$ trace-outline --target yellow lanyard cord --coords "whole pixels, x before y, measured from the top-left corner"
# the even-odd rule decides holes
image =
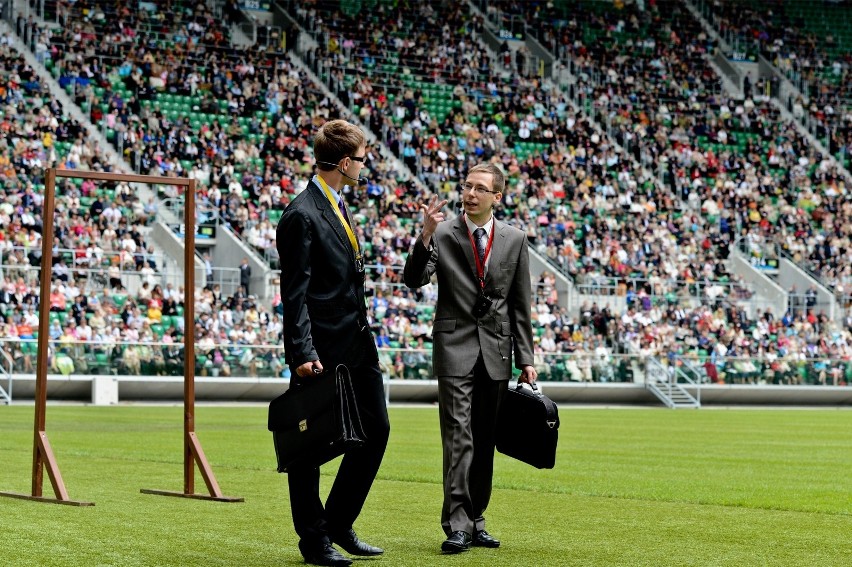
[[[346,232],[355,255],[356,263],[361,261],[361,256],[359,244],[350,225],[344,218],[330,189],[321,176],[317,175],[316,177],[324,191],[327,198],[337,216],[341,222]]]

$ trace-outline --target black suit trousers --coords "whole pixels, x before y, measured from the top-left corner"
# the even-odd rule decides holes
[[[385,398],[384,384],[377,360],[374,355],[367,355],[365,360],[349,366],[355,396],[367,441],[365,446],[345,453],[325,505],[321,501],[319,492],[320,468],[288,470],[291,509],[296,532],[305,544],[312,545],[327,541],[329,533],[345,531],[351,528],[361,511],[381,463],[387,444],[390,428]],[[374,347],[366,352],[375,353]],[[330,367],[325,371],[334,371]]]

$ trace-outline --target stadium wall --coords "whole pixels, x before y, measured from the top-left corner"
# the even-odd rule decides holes
[[[127,402],[180,402],[183,397],[183,377],[76,375],[48,375],[48,402],[67,401],[108,405]],[[710,385],[686,388],[695,396],[700,395],[701,404],[710,405],[852,406],[852,388],[843,386],[797,386],[730,384],[726,385]],[[661,402],[642,384],[617,383],[539,382],[540,389],[558,403],[662,406]],[[195,378],[196,400],[200,402],[268,402],[285,391],[289,385],[288,379],[265,378],[205,377]],[[390,402],[403,403],[437,403],[437,380],[401,380],[393,379],[386,383]],[[35,375],[12,375],[13,398],[16,403],[34,400],[35,386]]]

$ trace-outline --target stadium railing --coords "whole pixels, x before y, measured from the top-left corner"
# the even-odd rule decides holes
[[[134,261],[138,257],[141,262],[153,262],[153,265],[160,267],[167,263],[167,258],[164,254],[152,253],[143,250],[135,252],[108,250],[100,250],[87,255],[87,249],[53,248],[54,255],[63,259],[69,271],[88,270],[95,266],[101,267],[101,272],[105,274],[105,268],[111,265],[120,263],[123,257]],[[37,268],[41,263],[24,265],[9,262],[9,257],[20,251],[25,258],[29,258],[30,253],[41,253],[41,244],[35,247],[17,246],[6,247],[0,250],[0,277],[4,269],[19,269],[23,267],[30,267]]]
[[[657,360],[677,377],[677,366],[689,365],[694,370],[692,380],[708,384],[847,386],[852,380],[852,361],[824,358],[805,358],[794,355],[782,357],[724,357],[701,351],[679,355],[657,355]],[[50,341],[49,363],[51,374],[83,376],[99,375],[122,376],[180,376],[183,372],[183,344],[171,342],[148,342]],[[602,383],[645,383],[649,355],[578,352],[572,353],[547,353],[537,352],[534,359],[540,380],[549,382]],[[289,378],[289,372],[284,361],[284,348],[279,346],[238,344],[211,344],[200,342],[196,344],[196,372],[199,377],[224,378]],[[379,348],[379,355],[384,374],[390,379],[415,380],[433,380],[431,348]],[[11,358],[10,375],[32,374],[35,368],[36,340],[2,338],[0,347]],[[26,357],[32,370],[27,370]]]

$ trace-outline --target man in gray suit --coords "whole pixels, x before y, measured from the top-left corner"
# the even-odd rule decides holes
[[[531,323],[531,285],[526,237],[523,232],[495,219],[491,210],[502,197],[505,184],[504,174],[497,166],[487,163],[472,167],[463,184],[464,214],[447,223],[441,210],[447,202],[434,199],[424,208],[424,226],[406,261],[403,278],[408,287],[417,288],[429,283],[433,274],[437,274],[438,296],[433,331],[433,368],[439,384],[439,411],[443,451],[444,497],[441,522],[447,537],[441,548],[446,553],[459,553],[475,546],[497,548],[501,543],[485,530],[484,512],[491,497],[497,409],[511,377],[513,352],[516,367],[521,370],[520,381],[533,384],[538,376],[533,366],[533,347]]]

